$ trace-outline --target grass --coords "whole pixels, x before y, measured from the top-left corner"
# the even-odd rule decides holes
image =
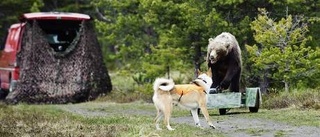
[[[282,130],[280,130],[275,133],[275,137],[281,137],[286,136],[286,131]]]
[[[77,104],[55,105],[32,105],[20,104],[12,106],[10,105],[0,104],[0,136],[32,136],[39,137],[45,136],[49,137],[80,136],[84,137],[103,136],[113,137],[140,136],[150,137],[153,136],[165,136],[171,137],[182,136],[186,137],[191,136],[216,136],[221,137],[225,135],[218,130],[199,129],[191,124],[177,123],[172,122],[171,126],[177,130],[173,131],[167,131],[162,124],[164,130],[160,131],[155,130],[154,124],[153,120],[155,116],[155,107],[150,103],[146,103],[143,101],[139,101],[128,103],[100,102],[96,101],[94,102],[90,102]],[[231,113],[236,114],[233,116],[248,118],[262,119],[281,122],[296,126],[309,126],[320,127],[320,116],[318,110],[308,109],[303,110],[294,108],[270,110],[262,109],[257,113],[249,113],[248,109],[238,108],[240,109],[231,109]],[[189,111],[176,107],[175,106],[172,116],[173,118],[178,117],[182,117],[189,116],[191,120],[192,118]],[[229,118],[229,116],[220,116],[217,110],[211,108],[209,112],[213,121],[223,121]],[[258,136],[270,131],[252,128],[246,129],[239,129],[251,135]],[[280,136],[285,135],[285,132],[277,131],[275,135]],[[204,118],[202,115],[200,119]]]
[[[299,108],[303,108],[320,110],[320,88],[316,89],[298,89],[300,90],[295,89],[288,93],[283,92],[270,93],[263,96],[263,102],[261,107],[267,109],[277,109],[293,107]],[[147,102],[152,103],[151,99],[153,94],[152,87],[152,83],[147,83],[143,85],[139,85],[130,77],[115,73],[113,73],[109,76],[111,77],[114,89],[111,93],[106,96],[103,96],[97,99],[99,101],[111,101],[121,103],[125,103],[132,102],[138,100],[143,100]],[[192,79],[193,76],[189,75],[183,75],[177,72],[171,74],[174,80],[183,79]],[[187,83],[189,82],[183,81]]]
[[[263,105],[264,108],[269,109],[289,108],[291,107],[300,108],[307,108],[319,110],[320,108],[320,89],[302,89],[300,90],[294,90],[288,93],[284,92],[267,94],[268,95],[263,96],[264,100],[262,105]]]
[[[247,115],[245,116],[249,117],[253,117],[266,119],[275,121],[287,123],[291,125],[298,126],[309,126],[320,127],[320,115],[318,110],[308,109],[302,109],[290,108],[286,108],[288,109],[284,109],[266,110],[262,110],[258,113],[254,114],[250,113]]]
[[[113,89],[111,93],[110,93],[106,96],[102,96],[96,100],[99,101],[110,101],[120,103],[125,103],[132,102],[138,100],[143,100],[147,102],[152,103],[151,99],[153,94],[153,89],[152,85],[153,81],[150,83],[139,84],[135,82],[131,75],[126,73],[127,74],[122,74],[118,72],[112,73],[111,71],[110,75],[111,81],[112,79]],[[178,83],[189,83],[193,78],[193,73],[182,74],[178,71],[171,71],[170,76]],[[165,77],[163,76],[158,76],[161,77]],[[193,71],[192,69],[189,71]]]
[[[171,124],[174,128],[179,129],[172,132],[165,130],[159,131],[155,130],[153,119],[155,115],[153,105],[146,103],[138,103],[140,102],[119,104],[115,103],[107,103],[103,104],[94,102],[88,102],[90,103],[62,105],[30,105],[20,104],[13,106],[9,106],[2,104],[0,106],[1,113],[0,114],[0,136],[30,136],[41,137],[45,136],[50,137],[81,136],[85,137],[102,136],[112,137],[143,136],[170,136],[174,137],[179,136],[186,136],[184,137],[193,136],[223,136],[215,130],[204,130],[188,124]],[[83,111],[82,115],[69,112],[64,110],[67,107],[75,107],[79,109],[76,111]],[[92,115],[85,115],[89,113],[87,112],[100,113],[104,114],[100,116]],[[140,111],[151,111],[153,114],[142,112]],[[186,112],[180,112],[181,114]]]
[[[162,124],[164,130],[160,131],[155,130],[153,119],[155,115],[155,110],[152,104],[141,101],[128,103],[98,102],[97,101],[78,104],[54,105],[32,105],[20,104],[12,106],[3,104],[0,104],[0,132],[0,136],[32,136],[39,137],[45,136],[49,137],[80,136],[86,137],[101,136],[115,137],[138,136],[143,136],[147,137],[156,136],[167,136],[171,137],[182,136],[188,137],[189,136],[219,136],[225,136],[218,130],[199,129],[191,124],[175,123],[171,124],[175,131],[167,131]],[[309,126],[320,127],[320,116],[317,110],[308,109],[302,110],[294,108],[286,109],[280,109],[272,110],[262,109],[257,113],[248,113],[248,109],[238,108],[240,109],[232,109],[230,113],[235,113],[235,116],[247,118],[255,118],[281,122],[296,126]],[[182,117],[189,116],[191,120],[192,118],[189,111],[176,107],[175,106],[172,117]],[[246,129],[239,129],[251,135],[257,136],[270,131],[252,128]],[[211,118],[215,121],[222,121],[231,117],[226,116],[220,116],[217,110],[213,109],[210,109]],[[275,135],[282,136],[286,133],[279,131],[278,130]],[[200,119],[204,118],[202,115]]]
[[[272,121],[281,122],[294,126],[309,126],[320,127],[320,115],[319,110],[311,109],[302,109],[294,108],[274,109],[270,109],[272,110],[266,109],[260,109],[258,113],[249,113],[249,110],[246,108],[240,108],[236,109],[231,109],[231,112],[228,113],[237,113],[242,115],[242,117],[249,118],[258,118]]]
[[[263,129],[257,128],[250,128],[246,129],[240,129],[237,131],[242,131],[246,132],[246,133],[251,135],[254,136],[260,136],[264,133],[269,132],[271,131]]]
[[[160,136],[171,137],[181,136],[185,137],[202,136],[204,137],[225,136],[217,130],[200,129],[190,124],[176,123],[172,123],[172,127],[176,129],[175,131],[164,130],[160,131],[155,130],[154,124],[153,120],[155,116],[155,109],[151,102],[152,91],[150,85],[135,85],[132,80],[126,81],[122,78],[111,75],[113,80],[114,90],[106,96],[102,96],[94,101],[80,104],[54,105],[30,105],[24,104],[12,105],[8,105],[0,103],[0,136],[21,137],[19,136],[45,137],[63,137],[67,136],[74,137],[98,137],[102,136],[109,137],[125,137],[129,136],[150,137],[156,137]],[[319,113],[320,105],[320,96],[319,90],[296,91],[289,93],[272,94],[263,97],[262,108],[258,113],[248,113],[249,109],[232,109],[231,112],[237,112],[239,117],[252,118],[257,118],[281,122],[296,126],[309,126],[320,127],[320,117]],[[172,117],[177,117],[190,116],[190,112],[175,106]],[[257,136],[270,131],[250,128],[248,129],[240,129],[253,136]],[[210,115],[214,121],[222,121],[229,118],[225,116],[220,116],[217,110],[209,110]],[[275,136],[285,136],[286,132],[281,130],[276,132]]]

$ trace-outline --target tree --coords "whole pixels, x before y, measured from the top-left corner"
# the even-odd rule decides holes
[[[33,4],[30,10],[32,12],[40,12],[40,8],[44,6],[44,4],[42,0],[36,0]]]
[[[297,84],[301,84],[305,85],[309,80],[315,76],[319,76],[319,64],[320,59],[319,48],[312,49],[310,46],[306,45],[307,41],[311,40],[311,36],[307,36],[308,28],[303,16],[294,16],[290,15],[277,21],[268,17],[268,12],[264,9],[260,9],[260,13],[256,19],[251,23],[251,28],[254,32],[254,37],[258,45],[246,46],[251,56],[250,60],[256,63],[254,65],[258,72],[263,72],[260,76],[261,80],[265,76],[273,80],[278,82],[283,83],[284,86],[280,85],[280,87],[284,87],[285,91],[288,92],[290,84],[297,87]],[[317,78],[313,81],[319,81],[319,78]]]
[[[147,67],[141,67],[141,64],[154,64],[154,61],[150,60],[152,56],[161,58],[167,55],[159,55],[155,49],[159,50],[168,51],[175,56],[166,56],[172,58],[163,60],[164,62],[158,62],[157,64],[162,65],[161,68],[167,68],[168,62],[164,60],[179,60],[184,66],[177,65],[174,63],[170,64],[172,70],[184,71],[188,69],[193,68],[192,65],[199,68],[201,63],[205,61],[204,58],[209,37],[212,37],[222,31],[228,31],[222,28],[228,28],[229,24],[222,17],[212,6],[212,2],[208,1],[195,1],[191,0],[186,2],[174,1],[133,0],[135,1],[124,1],[120,2],[116,1],[94,1],[92,2],[97,8],[99,12],[103,14],[103,19],[96,22],[98,30],[102,36],[100,40],[106,45],[105,51],[108,55],[106,59],[110,61],[115,60],[119,66],[116,67],[121,67],[134,73],[140,72],[147,72]],[[150,58],[142,58],[147,56]]]
[[[286,13],[293,13],[293,15],[306,14],[302,19],[313,19],[313,24],[309,23],[307,28],[311,27],[313,29],[305,34],[313,34],[313,37],[317,38],[316,33],[319,28],[317,17],[317,3],[291,0],[287,1],[279,1],[269,0],[265,1],[257,0],[244,1],[240,0],[219,0],[215,2],[208,0],[197,1],[193,0],[182,1],[140,0],[125,0],[121,1],[109,0],[94,0],[90,2],[94,8],[97,16],[96,27],[99,33],[99,39],[102,44],[104,49],[105,59],[109,68],[126,71],[126,74],[133,74],[137,73],[147,77],[150,73],[152,68],[162,68],[162,70],[166,70],[167,63],[165,58],[170,57],[170,61],[177,60],[182,61],[184,65],[190,68],[199,67],[204,60],[207,45],[209,37],[214,37],[224,31],[230,32],[236,36],[242,50],[243,64],[242,85],[256,86],[259,82],[258,77],[262,77],[253,69],[254,60],[250,60],[245,44],[252,45],[256,44],[250,24],[258,12],[259,7],[265,8],[273,14],[268,14],[273,18],[288,18]],[[316,50],[318,39],[310,39],[308,38],[304,44],[310,46],[312,50]],[[185,67],[175,66],[170,64],[173,70],[185,71]],[[159,50],[169,50],[174,56],[163,55]],[[155,63],[151,58],[162,58],[157,61],[164,61]],[[160,75],[164,75],[165,71],[158,70]],[[287,5],[289,10],[284,9],[283,5]],[[265,76],[266,80],[273,77]],[[290,17],[294,21],[296,16]],[[273,71],[270,68],[265,71]],[[270,74],[273,72],[266,72],[265,74]],[[296,46],[300,47],[300,44]]]

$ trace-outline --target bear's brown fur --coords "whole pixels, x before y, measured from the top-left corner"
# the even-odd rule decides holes
[[[239,92],[241,70],[242,68],[241,51],[238,43],[235,37],[231,34],[227,32],[224,32],[214,38],[210,38],[209,41],[207,55],[207,59],[208,67],[210,67],[212,71],[212,77],[213,83],[211,87],[213,88],[217,88],[223,90],[227,89],[229,87],[230,91],[233,92]]]

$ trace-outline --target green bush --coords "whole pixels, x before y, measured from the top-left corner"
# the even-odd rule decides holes
[[[262,104],[264,108],[271,109],[286,108],[290,107],[305,108],[320,109],[320,89],[301,89],[297,90],[293,90],[292,92],[285,92],[271,93],[267,95],[264,96],[264,100]]]
[[[153,88],[153,82],[155,78],[152,78],[152,81],[150,81],[150,77],[147,76],[142,73],[131,74],[127,73],[123,73],[119,72],[120,73],[110,73],[110,75],[112,82],[113,86],[113,90],[108,94],[100,96],[96,101],[112,101],[120,103],[126,103],[141,100],[148,102],[152,102]],[[182,73],[179,71],[171,71],[171,72],[169,76],[173,79],[175,83],[179,84],[184,83],[189,83],[194,78],[194,74],[192,73]],[[168,73],[166,76],[157,76],[160,77],[168,77]]]

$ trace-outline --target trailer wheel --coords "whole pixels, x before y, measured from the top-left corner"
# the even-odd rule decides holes
[[[4,90],[3,91],[0,87],[0,100],[4,100],[8,94],[8,91]]]
[[[1,89],[1,86],[0,89],[0,100],[6,99],[4,98],[7,96],[7,92],[5,92],[5,91]],[[1,80],[0,83],[1,85]]]
[[[6,93],[2,90],[0,88],[0,100],[1,100],[5,99],[6,95]]]
[[[223,108],[221,109],[219,109],[219,114],[222,115],[226,115],[227,111],[227,109]]]
[[[259,109],[260,105],[260,95],[258,91],[256,97],[255,107],[249,107],[249,111],[253,113],[257,113]]]

